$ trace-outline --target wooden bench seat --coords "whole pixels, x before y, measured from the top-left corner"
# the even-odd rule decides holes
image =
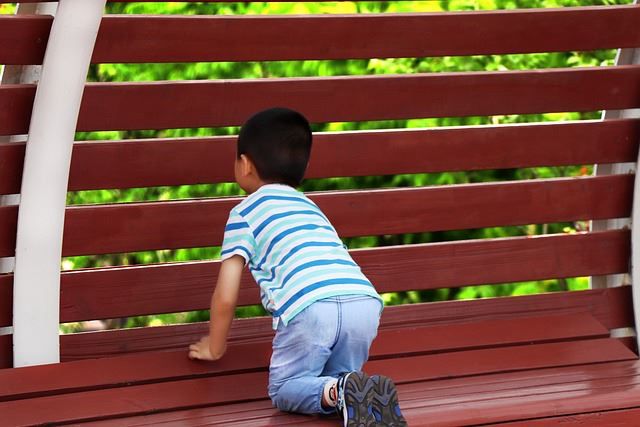
[[[635,353],[619,340],[608,337],[608,330],[588,313],[523,319],[480,322],[459,327],[447,326],[447,333],[461,341],[467,336],[468,345],[475,349],[431,350],[423,341],[433,342],[443,331],[443,327],[406,328],[402,330],[381,330],[365,370],[393,376],[399,385],[404,409],[413,425],[435,425],[457,425],[543,417],[569,413],[579,407],[578,412],[592,412],[622,407],[614,398],[625,393],[626,402],[637,402],[640,385],[636,383],[640,364]],[[75,423],[113,418],[113,425],[130,425],[136,422],[128,417],[168,412],[139,421],[151,425],[174,417],[196,418],[206,413],[209,423],[222,422],[237,410],[243,410],[241,425],[279,425],[305,423],[322,425],[331,423],[314,418],[284,416],[272,408],[266,394],[270,342],[268,338],[261,343],[235,343],[230,346],[226,359],[217,364],[195,364],[186,358],[184,349],[64,363],[59,365],[21,368],[0,372],[0,377],[6,385],[0,398],[0,411],[9,425],[28,425],[48,422]],[[475,348],[477,336],[490,337],[515,326],[524,332],[521,337],[513,337],[500,345]],[[559,341],[535,343],[541,336],[540,331],[551,327],[564,337]],[[550,405],[561,397],[566,406]],[[255,402],[244,409],[245,402]]]
[[[620,374],[620,361],[632,361],[627,367],[637,368],[633,342],[609,337],[609,328],[625,322],[624,313],[594,311],[595,307],[604,307],[606,299],[628,305],[629,287],[613,289],[517,297],[506,307],[500,299],[475,301],[465,305],[466,315],[455,316],[451,307],[461,302],[431,304],[433,311],[421,304],[386,308],[366,370],[392,376],[399,383],[403,406],[415,420],[432,420],[432,412],[451,425],[464,421],[453,408],[463,403],[478,408],[480,419],[496,421],[499,414],[507,411],[514,400],[536,390],[547,396],[538,402],[552,401],[555,392],[578,396],[581,389],[576,378],[586,366],[590,383],[599,384],[600,378],[618,378],[624,385],[634,377]],[[152,424],[175,417],[196,418],[205,414],[209,422],[221,422],[246,404],[257,414],[242,418],[247,425],[326,424],[332,422],[308,417],[284,417],[272,409],[266,395],[267,372],[272,334],[268,317],[236,321],[227,355],[218,363],[195,363],[187,359],[185,349],[194,334],[169,334],[173,341],[163,349],[136,351],[129,354],[33,367],[0,370],[0,413],[11,414],[10,425],[27,425],[48,422],[74,423],[104,419],[113,420],[114,425],[129,425],[142,415],[169,412],[139,422]],[[488,393],[495,393],[504,403],[503,408],[497,403],[484,407]],[[434,402],[453,398],[449,412]],[[538,417],[562,412],[545,412],[532,405]],[[584,404],[591,410],[604,410],[594,402]],[[189,325],[188,328],[202,330],[206,325]],[[152,327],[157,330],[188,327]],[[100,332],[83,334],[101,336],[109,333]],[[618,392],[617,383],[611,383],[613,392]]]
[[[401,405],[411,426],[506,425],[629,425],[640,416],[640,362],[635,338],[627,331],[634,326],[634,280],[629,280],[634,232],[627,219],[632,218],[636,175],[620,165],[636,164],[640,142],[640,119],[627,111],[602,120],[433,128],[316,132],[308,178],[360,177],[598,164],[595,176],[525,179],[446,185],[309,192],[344,238],[451,232],[496,227],[595,221],[588,231],[424,243],[394,237],[380,246],[349,251],[381,294],[590,276],[595,288],[521,296],[387,306],[365,370],[392,376],[399,388]],[[207,332],[206,322],[60,335],[59,364],[13,368],[13,336],[2,329],[14,325],[14,289],[20,277],[0,272],[0,425],[16,426],[45,424],[113,426],[156,425],[293,426],[336,426],[337,419],[279,413],[266,396],[272,333],[270,317],[234,320],[227,354],[216,364],[188,360],[186,347]],[[542,70],[419,73],[403,75],[324,76],[182,81],[87,83],[77,125],[78,131],[118,131],[237,126],[258,109],[278,105],[299,109],[314,123],[367,121],[640,109],[640,64],[620,59],[615,66],[554,68]],[[321,16],[104,16],[93,53],[93,64],[224,61],[326,60],[510,54],[640,47],[640,5],[541,10]],[[241,200],[239,196],[66,206],[61,257],[84,256],[220,246],[228,211]],[[221,262],[205,258],[196,261],[86,268],[60,272],[59,323],[206,310]],[[68,191],[231,183],[236,136],[127,139],[74,142],[69,174]],[[0,64],[41,64],[54,17],[35,16],[0,17]],[[37,84],[0,84],[0,137],[28,133]],[[28,143],[0,139],[0,197],[20,192]],[[0,257],[16,256],[19,205],[0,205]],[[260,304],[257,287],[248,273],[242,277],[239,306]]]
[[[510,426],[578,425],[582,426],[631,425],[640,412],[638,403],[640,388],[638,375],[640,368],[639,361],[624,361],[519,372],[515,374],[493,374],[467,377],[457,380],[441,380],[416,382],[398,385],[399,392],[405,401],[404,411],[411,426],[446,426],[499,424]],[[314,417],[284,414],[272,408],[267,399],[214,407],[198,408],[105,421],[88,422],[81,425],[105,426],[198,425],[259,426],[293,425],[316,426],[336,426],[335,419],[324,420]],[[510,422],[504,420],[519,420]]]

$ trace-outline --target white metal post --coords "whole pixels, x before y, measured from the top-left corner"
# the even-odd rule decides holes
[[[632,293],[634,312],[634,317],[636,326],[635,330],[636,342],[639,349],[640,347],[640,337],[638,333],[638,322],[640,322],[640,283],[636,283],[640,278],[640,174],[636,174],[634,188],[634,196],[632,212],[632,242],[631,277],[633,278],[632,289]],[[640,161],[639,155],[638,161]]]
[[[60,0],[45,55],[40,82],[37,89],[27,143],[21,191],[21,200],[18,221],[14,283],[14,367],[59,362],[59,314],[60,268],[64,219],[70,162],[79,109],[90,61],[106,0]]]

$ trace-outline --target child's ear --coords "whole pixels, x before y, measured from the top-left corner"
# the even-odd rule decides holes
[[[242,176],[248,176],[252,174],[256,174],[256,170],[255,166],[253,162],[249,157],[244,154],[243,153],[240,157],[240,169]]]

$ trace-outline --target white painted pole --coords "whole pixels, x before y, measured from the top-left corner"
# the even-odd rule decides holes
[[[638,334],[638,324],[640,321],[640,283],[637,282],[640,280],[640,174],[635,174],[634,197],[632,211],[632,238],[631,246],[632,248],[631,271],[632,282],[632,295],[634,311],[635,325],[635,333],[637,348],[640,348],[640,334]],[[638,160],[640,163],[640,154]]]
[[[35,84],[40,80],[41,65],[5,65],[0,72],[0,84]],[[15,15],[50,15],[55,16],[57,8],[57,3],[23,3],[18,5]],[[15,257],[0,257],[0,274],[14,272]],[[19,205],[20,197],[17,193],[9,195],[0,195],[0,206]],[[26,140],[26,135],[15,135],[10,137],[0,136],[0,142],[20,142]],[[4,333],[0,327],[0,336]]]
[[[40,82],[37,89],[30,126],[25,158],[18,223],[14,283],[14,367],[59,362],[59,315],[60,267],[65,206],[71,155],[79,110],[89,64],[106,0],[60,0],[45,55]]]

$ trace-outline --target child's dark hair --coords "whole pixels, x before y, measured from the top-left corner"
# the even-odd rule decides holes
[[[285,108],[272,108],[257,113],[248,119],[242,127],[238,138],[237,151],[238,159],[243,154],[249,157],[253,162],[261,179],[266,182],[287,184],[293,187],[300,185],[304,176],[310,155],[312,140],[311,130],[308,121],[301,113]]]

